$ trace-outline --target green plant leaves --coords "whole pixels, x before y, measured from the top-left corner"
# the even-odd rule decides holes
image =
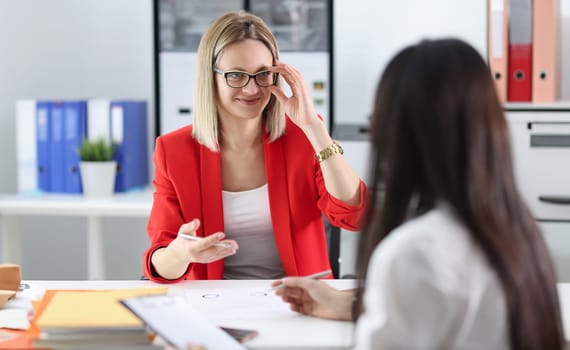
[[[113,160],[113,145],[103,139],[92,141],[85,139],[79,149],[79,154],[81,161],[109,161]]]

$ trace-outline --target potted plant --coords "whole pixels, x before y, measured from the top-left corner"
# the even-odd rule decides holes
[[[79,149],[81,179],[83,188],[83,192],[85,196],[94,197],[111,196],[114,191],[115,181],[117,166],[116,161],[113,160],[113,145],[109,142],[103,139],[95,140],[96,141],[85,139]]]

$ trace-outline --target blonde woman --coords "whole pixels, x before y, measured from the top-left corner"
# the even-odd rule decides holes
[[[203,36],[198,49],[197,83],[193,124],[157,138],[155,153],[154,203],[148,224],[148,232],[151,243],[144,256],[145,276],[157,282],[174,282],[187,279],[270,279],[288,276],[302,276],[329,269],[322,214],[333,224],[351,230],[358,230],[367,193],[363,183],[343,158],[341,145],[331,139],[322,120],[316,113],[303,75],[295,68],[280,61],[276,41],[266,24],[257,16],[244,12],[231,12],[215,20]],[[293,96],[287,96],[280,87],[281,81],[290,86]]]

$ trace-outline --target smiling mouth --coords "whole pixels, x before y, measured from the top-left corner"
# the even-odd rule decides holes
[[[255,99],[236,99],[240,102],[245,104],[252,105],[257,103],[262,99],[258,98],[253,98]]]

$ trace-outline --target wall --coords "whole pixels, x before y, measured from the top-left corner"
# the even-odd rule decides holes
[[[486,50],[486,1],[414,0],[386,1],[353,0],[353,1],[334,1],[334,55],[335,59],[334,80],[335,88],[334,99],[335,123],[358,122],[366,123],[372,107],[373,96],[380,76],[385,66],[394,54],[406,45],[414,43],[424,38],[431,38],[443,36],[455,36],[470,42],[482,55]]]
[[[15,193],[17,184],[15,151],[14,102],[20,98],[65,99],[96,97],[123,98],[140,98],[149,100],[149,138],[154,134],[152,1],[148,0],[17,0],[0,0],[0,100],[0,174],[0,193]],[[23,277],[27,279],[81,279],[86,277],[86,220],[81,218],[57,218],[30,216],[22,219],[23,245]],[[141,255],[148,243],[145,231],[145,219],[109,219],[104,222],[109,277],[116,279],[132,279],[141,276]],[[149,151],[154,147],[151,141]],[[40,255],[48,257],[40,260]]]

